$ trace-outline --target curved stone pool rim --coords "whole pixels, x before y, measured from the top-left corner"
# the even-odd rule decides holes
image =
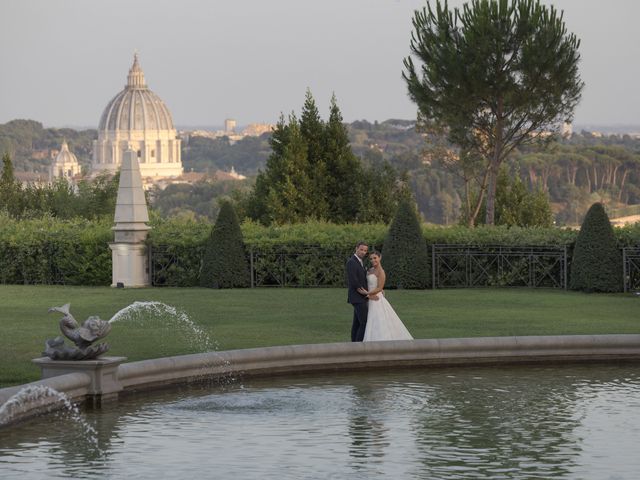
[[[27,387],[49,387],[80,403],[87,401],[99,404],[120,394],[228,377],[269,376],[303,373],[363,369],[377,369],[407,367],[433,367],[523,364],[640,361],[640,334],[613,334],[605,335],[529,336],[428,339],[358,343],[351,342],[281,346],[211,352],[153,359],[121,364],[123,357],[105,357],[92,361],[92,369],[105,377],[96,378],[94,373],[88,372],[88,362],[70,362],[72,371],[58,362],[47,359],[34,359],[45,370],[46,364],[61,369],[62,374],[48,372],[49,378],[19,386],[0,389],[0,408],[16,394]],[[50,397],[29,399],[12,406],[10,423],[15,423],[58,407],[58,399]],[[76,365],[81,371],[73,370]]]

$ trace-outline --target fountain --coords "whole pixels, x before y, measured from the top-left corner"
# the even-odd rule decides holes
[[[0,426],[12,424],[18,417],[25,403],[34,402],[39,402],[46,411],[61,411],[66,412],[66,416],[72,423],[81,427],[84,439],[89,442],[96,448],[98,447],[97,434],[96,430],[83,419],[77,406],[65,394],[45,385],[31,385],[21,389],[0,407]]]
[[[154,320],[163,322],[164,324],[172,327],[179,326],[180,328],[173,331],[174,336],[176,331],[181,331],[185,329],[188,331],[187,339],[193,349],[199,352],[217,350],[217,343],[210,338],[208,334],[192,321],[186,313],[175,308],[175,307],[156,301],[135,301],[135,302],[123,308],[114,314],[108,322],[111,325],[115,323],[124,321],[138,323],[138,324]]]
[[[50,307],[49,313],[55,312],[62,313],[63,317],[60,321],[60,329],[64,336],[71,340],[77,346],[71,347],[65,344],[63,338],[59,336],[54,339],[47,339],[45,343],[45,350],[42,354],[53,360],[89,360],[94,359],[106,352],[109,348],[108,344],[104,343],[91,345],[96,341],[105,337],[111,329],[111,324],[102,320],[96,316],[91,316],[80,326],[70,312],[70,304],[66,304],[61,307]]]
[[[0,433],[0,469],[7,478],[90,478],[98,480],[113,478],[204,477],[212,473],[221,478],[297,479],[302,478],[438,478],[442,479],[577,478],[588,480],[611,478],[636,478],[640,464],[634,452],[640,438],[640,417],[633,415],[640,392],[640,375],[636,365],[592,365],[482,366],[359,371],[248,379],[240,385],[224,391],[207,386],[142,392],[127,396],[107,408],[86,410],[83,417],[97,429],[103,455],[96,458],[64,420],[49,415]]]
[[[383,342],[294,345],[226,351],[213,351],[124,363],[124,358],[99,356],[88,360],[42,358],[33,360],[43,367],[43,380],[24,386],[0,389],[0,425],[12,423],[11,435],[0,437],[0,465],[8,465],[11,473],[19,473],[27,462],[31,473],[65,475],[68,457],[75,452],[72,433],[67,434],[60,449],[47,448],[59,439],[49,431],[61,432],[66,426],[51,416],[16,426],[25,419],[62,406],[58,392],[71,402],[89,402],[102,407],[85,412],[107,447],[98,460],[90,452],[80,459],[71,477],[114,478],[126,474],[145,477],[184,475],[187,467],[190,475],[201,476],[213,470],[225,477],[302,478],[311,464],[318,476],[342,478],[356,474],[356,478],[421,477],[421,472],[442,479],[473,478],[479,471],[486,478],[554,477],[602,478],[609,464],[593,453],[608,448],[614,438],[626,437],[630,446],[640,441],[640,422],[629,420],[640,390],[640,378],[634,365],[593,366],[598,363],[640,362],[640,335],[576,335],[572,336],[427,339]],[[64,334],[80,349],[86,349],[101,336],[79,331],[83,328],[105,335],[114,323],[168,315],[201,338],[202,345],[213,345],[204,332],[179,310],[159,302],[137,302],[120,310],[109,320],[80,325],[71,316],[68,305],[53,310],[63,314]],[[625,476],[639,467],[630,449],[607,452],[617,456],[615,464]],[[243,383],[220,388],[201,379],[219,379],[231,374],[243,374]],[[156,457],[145,465],[135,459]],[[183,386],[170,392],[165,388]]]

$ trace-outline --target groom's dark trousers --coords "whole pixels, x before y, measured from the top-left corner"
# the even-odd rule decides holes
[[[367,289],[366,274],[366,270],[354,253],[346,263],[346,268],[348,287],[348,303],[352,304],[354,311],[351,333],[351,342],[361,342],[364,337],[366,327],[368,310],[368,298],[358,292],[358,288]]]

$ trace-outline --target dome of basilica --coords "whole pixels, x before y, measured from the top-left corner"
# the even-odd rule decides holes
[[[151,91],[145,83],[144,74],[135,55],[133,64],[129,72],[125,88],[114,97],[107,105],[101,117],[99,124],[99,130],[170,130],[174,128],[170,112],[162,100],[155,93]]]
[[[107,105],[99,121],[98,139],[94,141],[93,150],[92,173],[97,174],[101,172],[116,173],[120,167],[126,150],[136,150],[141,176],[156,179],[179,176],[183,173],[181,158],[181,142],[174,127],[171,115],[164,102],[148,88],[136,54],[128,74],[126,86]]]

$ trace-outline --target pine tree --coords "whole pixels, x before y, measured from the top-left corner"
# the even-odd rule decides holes
[[[586,215],[575,243],[571,268],[570,289],[590,292],[617,292],[622,290],[622,256],[617,244],[611,224],[602,203],[593,203]]]
[[[270,215],[267,209],[267,198],[269,197],[272,184],[283,176],[282,169],[282,158],[284,153],[284,149],[288,142],[288,128],[285,122],[284,116],[281,116],[269,140],[272,151],[271,155],[267,159],[265,171],[260,171],[257,176],[255,187],[249,198],[247,208],[250,217],[266,225],[271,223]]]
[[[397,174],[388,164],[380,169],[370,171],[364,169],[360,159],[352,152],[347,131],[334,94],[331,100],[329,122],[322,122],[310,91],[308,89],[300,122],[292,113],[287,124],[282,116],[271,137],[272,154],[268,158],[265,171],[258,174],[253,192],[245,204],[250,217],[264,224],[302,222],[311,219],[323,219],[336,223],[344,223],[385,220],[395,204]]]
[[[314,216],[312,185],[309,176],[309,167],[307,157],[307,146],[302,136],[297,118],[292,114],[287,125],[282,116],[274,131],[270,140],[272,152],[267,161],[266,170],[258,175],[255,188],[249,203],[249,209],[252,217],[264,224],[277,223],[287,223],[303,221]]]
[[[316,218],[327,218],[329,214],[328,200],[325,196],[327,181],[327,171],[323,144],[323,140],[325,125],[321,119],[310,89],[307,89],[305,100],[300,121],[300,132],[307,146],[307,159],[309,166],[309,177],[311,182],[312,196],[315,200],[313,213]]]
[[[362,211],[364,204],[364,178],[362,165],[360,161],[353,153],[350,146],[347,129],[343,123],[342,116],[334,94],[331,99],[330,114],[325,131],[324,146],[326,158],[327,170],[329,174],[326,193],[329,204],[330,220],[337,223],[345,223],[362,221]]]
[[[200,278],[200,285],[204,287],[218,288],[250,287],[250,274],[242,234],[237,216],[230,202],[223,202],[215,224],[207,241]]]
[[[415,203],[409,195],[406,195],[400,200],[396,214],[389,228],[384,244],[382,260],[386,274],[386,288],[424,289],[430,284],[430,264],[427,247],[418,216]]]
[[[465,161],[459,163],[461,174],[472,164],[486,192],[486,224],[494,224],[497,181],[500,167],[513,150],[523,145],[548,142],[552,139],[541,132],[556,129],[559,123],[571,119],[584,85],[578,72],[580,39],[567,31],[562,12],[537,0],[475,0],[465,3],[459,8],[450,9],[447,1],[436,0],[414,13],[411,49],[412,56],[405,59],[403,76],[407,83],[410,98],[415,102],[426,125],[446,133],[448,141],[459,148]]]

